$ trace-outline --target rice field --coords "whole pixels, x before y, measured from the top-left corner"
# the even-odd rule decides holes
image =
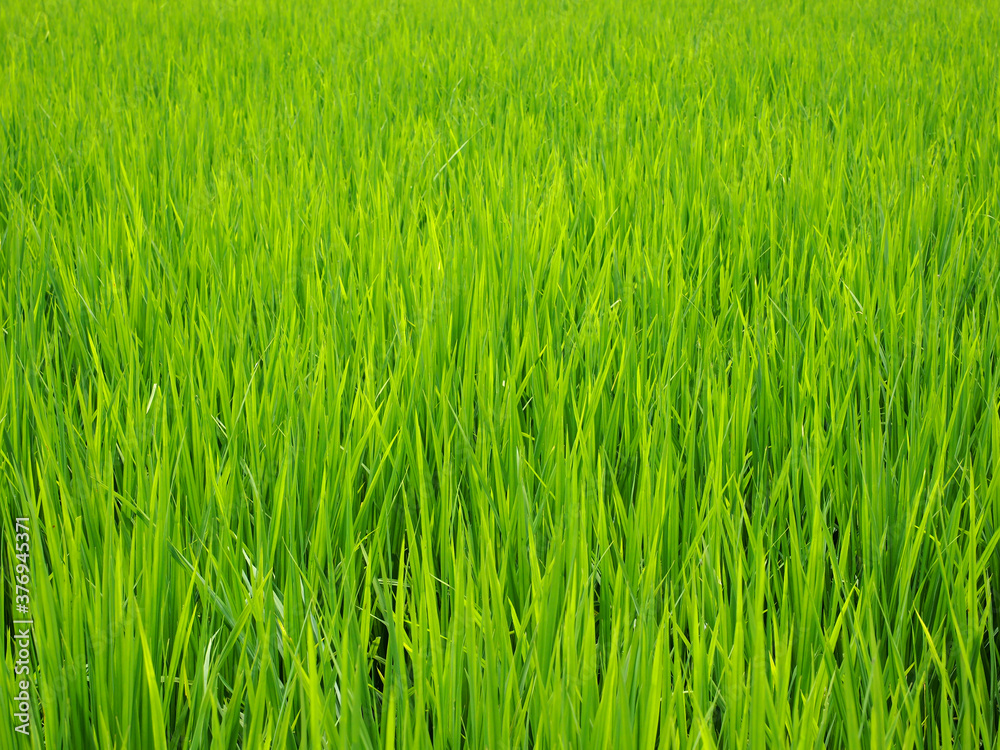
[[[1000,723],[1000,4],[989,1],[481,0],[241,0],[5,0],[0,6],[0,557],[3,573],[0,749],[543,748],[994,748]]]

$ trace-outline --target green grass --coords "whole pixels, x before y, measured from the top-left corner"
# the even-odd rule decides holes
[[[0,702],[14,713],[14,517],[31,518],[32,734],[28,741],[0,720],[0,748],[534,748],[995,747],[1000,722],[1000,10],[996,2],[836,0],[832,3],[400,0],[389,2],[7,0],[0,5],[0,540],[5,581]]]

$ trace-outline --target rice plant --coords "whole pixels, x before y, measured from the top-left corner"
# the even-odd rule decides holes
[[[775,0],[370,0],[4,1],[0,6],[0,557],[4,580],[1,748],[849,748],[996,747],[1000,718],[1000,9],[995,0],[779,2]]]

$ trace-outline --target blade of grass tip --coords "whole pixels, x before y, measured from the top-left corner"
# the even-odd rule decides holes
[[[471,140],[474,135],[471,136],[456,149],[456,150],[437,171],[431,181],[435,181],[456,156],[460,153]]]

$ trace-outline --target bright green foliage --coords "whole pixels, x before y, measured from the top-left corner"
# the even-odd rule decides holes
[[[0,2],[0,483],[5,633],[0,702],[11,707],[15,686],[11,641],[14,517],[32,518],[33,734],[29,742],[0,720],[0,748],[534,748],[995,747],[1000,721],[1000,9],[996,2],[835,0],[831,3],[409,0],[375,2],[10,0]]]

